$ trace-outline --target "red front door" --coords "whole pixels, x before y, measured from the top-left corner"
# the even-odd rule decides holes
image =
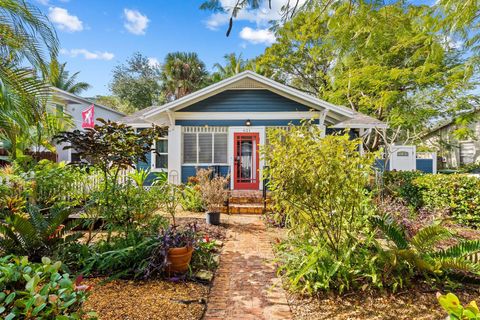
[[[259,190],[259,154],[258,150],[259,142],[259,133],[234,133],[234,189],[248,189]]]

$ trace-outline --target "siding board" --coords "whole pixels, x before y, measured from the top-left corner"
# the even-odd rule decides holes
[[[175,123],[176,125],[187,126],[245,126],[245,122],[248,118],[248,114],[245,115],[245,120],[176,120]],[[277,120],[273,119],[271,120],[251,120],[251,126],[288,126],[290,123],[294,125],[299,125],[303,119],[297,119],[281,120],[283,119]],[[319,120],[317,119],[313,122],[318,124]]]
[[[303,111],[310,111],[309,107],[279,95],[268,90],[227,90],[218,94],[193,104],[185,108],[179,110],[176,112],[280,112]]]
[[[207,166],[198,166],[184,165],[182,166],[181,179],[182,183],[186,183],[188,182],[188,178],[196,175],[197,170],[202,169],[206,169],[210,168]],[[230,172],[230,168],[227,164],[222,166],[209,166],[213,169],[215,168],[213,167],[217,167],[219,172],[221,176],[227,176]]]

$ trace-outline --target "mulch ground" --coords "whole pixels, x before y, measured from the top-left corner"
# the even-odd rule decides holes
[[[205,302],[207,298],[209,286],[191,282],[171,282],[163,280],[139,281],[117,280],[101,284],[102,279],[87,279],[84,284],[93,285],[92,293],[84,305],[84,311],[95,311],[100,319],[110,320],[125,319],[167,319],[171,320],[175,319],[182,320],[201,319],[205,309]]]
[[[209,285],[202,284],[195,282],[174,282],[166,280],[149,280],[145,281],[117,280],[106,282],[99,278],[85,280],[85,284],[93,285],[92,293],[84,305],[84,311],[95,311],[101,320],[126,319],[124,320],[151,319],[185,320],[202,319],[205,309],[209,291]],[[197,230],[212,239],[224,241],[226,233],[225,225],[215,226],[207,225],[203,214],[182,211],[177,214],[177,224],[181,227],[194,222],[197,226]]]
[[[375,293],[359,293],[352,295],[337,296],[333,295],[321,295],[317,297],[303,297],[295,294],[291,294],[287,297],[295,319],[300,320],[322,319],[337,320],[360,319],[365,320],[394,319],[413,319],[428,320],[445,319],[447,315],[440,306],[437,301],[435,291],[427,291],[420,288],[416,288],[401,292],[397,294]],[[466,304],[473,300],[479,302],[480,294],[480,287],[470,287],[453,291],[459,298],[462,303]]]

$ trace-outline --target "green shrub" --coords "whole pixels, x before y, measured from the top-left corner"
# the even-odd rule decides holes
[[[356,285],[360,278],[366,277],[369,261],[363,250],[365,238],[369,238],[368,231],[368,218],[373,213],[370,196],[366,188],[376,154],[367,153],[362,156],[358,151],[359,140],[350,140],[348,135],[322,137],[321,128],[307,123],[300,126],[291,126],[288,131],[280,129],[269,130],[268,135],[269,144],[262,151],[269,168],[266,173],[269,181],[274,210],[284,212],[292,240],[279,247],[283,270],[291,286],[298,290],[312,292],[322,289],[346,290]]]
[[[195,185],[186,184],[182,191],[182,196],[180,201],[181,207],[182,205],[183,210],[195,212],[203,212],[205,209],[205,205],[202,199],[201,193],[200,192]]]
[[[475,301],[471,301],[468,305],[464,307],[460,302],[457,296],[451,293],[444,295],[437,293],[437,298],[441,306],[447,311],[449,315],[448,319],[453,320],[480,320],[480,311]]]
[[[93,245],[89,248],[89,256],[84,258],[85,264],[82,269],[82,273],[87,275],[104,276],[108,276],[111,278],[138,278],[142,276],[144,271],[148,264],[149,259],[152,255],[153,251],[157,246],[157,241],[155,237],[144,237],[137,233],[130,233],[127,238],[121,237],[115,237],[108,242],[104,241]]]
[[[382,217],[373,217],[371,220],[374,227],[378,228],[388,241],[387,244],[379,243],[377,247],[378,255],[378,260],[385,277],[396,277],[403,276],[407,281],[406,273],[409,269],[411,271],[410,276],[420,276],[428,278],[432,280],[438,280],[440,284],[444,283],[446,279],[450,279],[450,275],[462,275],[469,274],[477,276],[480,275],[480,264],[477,257],[480,252],[480,240],[475,240],[463,241],[443,249],[438,245],[442,241],[446,241],[453,240],[454,236],[449,230],[440,225],[433,224],[422,228],[414,235],[410,238],[407,237],[405,230],[398,225],[390,215],[386,215]]]
[[[63,162],[59,163],[55,163],[47,160],[40,160],[31,172],[34,183],[33,198],[32,200],[42,207],[47,207],[59,202],[67,202],[71,205],[82,203],[86,200],[90,192],[87,188],[87,180],[93,176],[86,173],[85,169],[73,166],[70,166]]]
[[[341,251],[338,255],[332,254],[331,250],[326,246],[302,237],[293,237],[288,240],[281,243],[277,247],[277,257],[281,263],[279,272],[285,275],[290,289],[306,294],[313,294],[319,291],[328,291],[333,290],[341,293],[347,291],[357,289],[365,289],[368,287],[380,288],[384,286],[382,275],[382,271],[377,262],[378,257],[375,252],[370,238],[354,243],[351,247]]]
[[[480,226],[480,180],[479,178],[463,174],[423,174],[419,172],[386,172],[384,175],[385,190],[394,196],[404,199],[407,203],[415,208],[423,206],[430,209],[448,209],[452,217],[462,224],[476,226]]]
[[[6,256],[0,259],[0,316],[4,319],[84,319],[95,314],[84,314],[81,309],[88,296],[89,286],[81,285],[79,277],[75,282],[68,274],[60,272],[61,262],[52,263],[49,258],[42,258],[42,263],[38,264],[29,262],[27,257]]]
[[[217,252],[217,248],[215,240],[209,240],[203,239],[203,241],[197,241],[195,244],[195,249],[193,253],[191,263],[190,265],[193,270],[205,269],[208,270],[214,270],[217,266],[217,262],[214,257],[214,253]]]
[[[385,188],[389,194],[398,197],[403,198],[407,203],[415,208],[419,208],[422,204],[422,198],[418,188],[413,182],[417,178],[425,174],[419,171],[385,171],[383,176]]]
[[[161,230],[168,226],[168,220],[161,216],[156,216],[148,221],[144,226],[134,229],[125,235],[121,234],[114,236],[107,240],[100,240],[90,243],[85,243],[73,242],[55,251],[54,255],[56,259],[61,259],[69,269],[85,275],[106,276],[113,278],[121,278],[140,277],[156,245],[155,238]]]
[[[54,250],[60,246],[76,240],[80,237],[80,234],[71,232],[76,225],[73,223],[66,223],[70,212],[70,208],[61,205],[52,207],[47,212],[41,212],[37,206],[31,205],[27,205],[24,211],[12,212],[3,215],[0,220],[0,253],[8,254],[27,255],[32,261],[39,261],[42,256],[51,255]]]
[[[455,219],[461,223],[476,226],[480,225],[480,179],[471,176],[459,174],[444,175],[440,174],[428,174],[417,177],[412,183],[418,188],[423,205],[429,208],[447,208]]]

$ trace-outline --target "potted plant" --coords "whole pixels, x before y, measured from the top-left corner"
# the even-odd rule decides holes
[[[216,225],[220,224],[220,216],[221,210],[228,198],[229,193],[228,186],[228,177],[216,176],[212,177],[212,169],[202,169],[197,172],[198,181],[201,195],[207,208],[206,215],[206,220],[208,224]]]
[[[163,245],[167,252],[167,273],[182,273],[187,271],[192,257],[193,249],[196,238],[196,226],[193,224],[182,230],[178,229],[175,225],[165,230],[162,236],[163,240]]]

